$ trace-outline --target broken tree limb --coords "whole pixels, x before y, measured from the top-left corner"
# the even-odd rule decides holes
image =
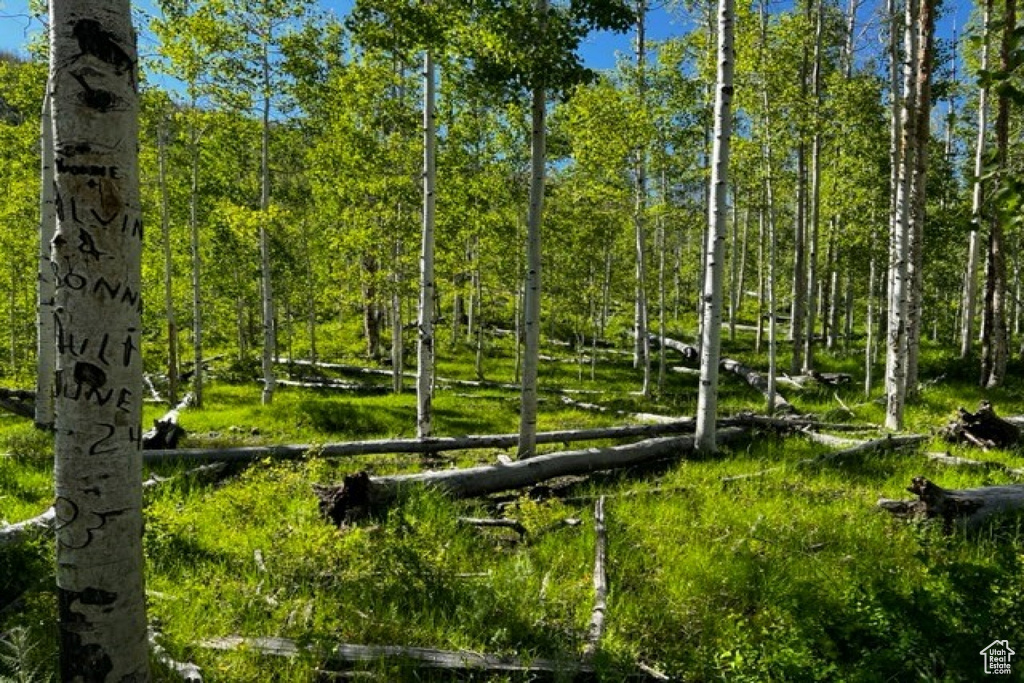
[[[321,654],[288,639],[275,637],[252,637],[229,636],[201,642],[201,646],[211,650],[228,651],[244,648],[264,655],[290,657],[310,653],[322,657],[321,668],[340,669],[350,669],[356,665],[385,661],[400,662],[416,668],[498,675],[512,673],[549,675],[593,671],[588,667],[582,666],[572,660],[564,661],[536,658],[505,657],[466,651],[449,651],[429,648],[385,645],[364,645],[340,644]]]
[[[737,360],[723,357],[719,363],[719,367],[724,370],[740,377],[750,386],[758,391],[767,399],[769,394],[767,377]],[[665,337],[663,341],[665,347],[670,348],[680,353],[690,362],[699,361],[700,355],[697,349],[680,341]],[[796,413],[795,409],[786,399],[776,392],[774,396],[773,411],[777,413]],[[658,335],[650,335],[652,344],[656,344],[662,341]]]
[[[695,449],[692,435],[651,439],[625,445],[546,454],[508,464],[490,465],[461,469],[419,472],[413,474],[372,477],[364,472],[346,476],[343,484],[327,486],[314,485],[323,515],[338,524],[359,518],[394,501],[402,491],[420,486],[433,487],[457,498],[471,497],[526,487],[557,477],[633,466],[682,455]],[[718,442],[723,444],[737,439],[746,433],[742,428],[719,429]]]
[[[826,463],[839,461],[856,456],[861,456],[878,451],[894,450],[905,447],[917,445],[926,441],[929,437],[925,435],[905,435],[899,436],[889,435],[883,438],[858,443],[848,448],[797,461],[791,466],[795,468],[815,466]],[[723,484],[760,477],[769,473],[785,469],[785,466],[777,466],[754,472],[725,477],[720,480]]]
[[[990,402],[983,401],[976,413],[971,413],[961,406],[958,410],[958,417],[941,431],[942,436],[948,441],[956,443],[968,443],[983,448],[1012,448],[1020,442],[1021,430],[1017,425],[996,415]]]
[[[947,530],[951,530],[954,523],[971,530],[995,516],[1024,509],[1024,485],[989,486],[962,490],[946,490],[923,477],[915,477],[907,490],[918,496],[917,500],[901,500],[879,499],[878,506],[896,515],[921,518],[941,518]]]
[[[55,520],[55,509],[51,507],[39,515],[27,520],[0,528],[0,546],[19,542],[38,532],[51,529]]]
[[[188,662],[181,662],[174,659],[158,641],[158,634],[150,628],[149,636],[150,649],[157,662],[185,683],[203,683],[201,669],[195,664]]]
[[[1024,477],[1024,468],[1012,468],[1003,463],[992,461],[975,460],[953,456],[948,453],[933,453],[924,453],[926,458],[939,464],[950,466],[958,466],[975,467],[990,470],[1000,471],[1017,478]]]
[[[824,429],[832,431],[859,432],[881,430],[877,425],[846,423],[830,423],[822,422],[811,417],[805,417],[793,415],[779,417],[759,415],[752,413],[739,413],[733,416],[719,419],[718,426],[744,426],[776,429],[784,431],[789,431],[807,429]]]
[[[433,453],[445,451],[493,448],[512,448],[518,444],[518,434],[500,434],[496,435],[471,435],[459,437],[436,437],[357,441],[318,445],[303,444],[295,445],[260,446],[208,449],[187,449],[144,452],[143,459],[146,464],[177,461],[188,462],[250,462],[268,457],[276,459],[301,459],[313,453],[320,457],[345,457],[397,453]],[[694,426],[693,419],[681,418],[672,423],[643,425],[630,425],[580,430],[566,430],[537,433],[537,443],[541,444],[657,436],[693,432]]]
[[[35,394],[33,391],[12,389],[4,389],[0,388],[0,408],[19,416],[34,419],[35,413]]]
[[[527,529],[522,523],[515,519],[499,518],[483,518],[459,517],[457,521],[461,524],[481,528],[508,528],[513,530],[518,533],[521,538],[527,534]]]
[[[595,530],[595,559],[593,580],[594,588],[594,603],[583,653],[583,661],[588,664],[592,663],[597,653],[604,629],[604,625],[607,606],[607,578],[605,569],[606,547],[606,531],[604,513],[605,496],[601,496],[595,504],[594,516]]]
[[[608,407],[596,404],[577,401],[567,396],[561,396],[562,403],[568,406],[579,409],[597,412],[610,412],[634,420],[659,424],[673,424],[681,421],[692,420],[691,418],[684,418],[648,413],[633,413],[626,411],[614,410]]]

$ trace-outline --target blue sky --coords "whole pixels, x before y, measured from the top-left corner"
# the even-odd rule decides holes
[[[40,28],[28,15],[28,0],[0,0],[0,50],[21,52],[27,36]],[[631,49],[631,36],[601,33],[590,36],[580,50],[587,65],[597,69],[606,69],[614,66],[616,53],[628,53]],[[692,29],[692,23],[684,17],[661,8],[651,11],[648,22],[649,39],[656,40],[686,33]],[[970,16],[971,0],[944,0],[947,8],[937,27],[937,35],[947,39],[951,36],[953,24],[962,27]],[[879,0],[862,0],[863,5],[859,14],[861,27],[869,26]],[[351,0],[321,0],[320,4],[324,9],[342,15],[351,5]],[[142,13],[151,13],[153,8],[152,0],[143,0],[132,4]],[[876,27],[861,36],[861,41],[873,40],[877,34],[877,20]],[[140,50],[147,51],[146,42],[144,34],[140,41]],[[840,0],[845,9],[846,0]]]

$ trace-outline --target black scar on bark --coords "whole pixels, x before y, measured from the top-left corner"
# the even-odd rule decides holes
[[[83,87],[83,91],[80,96],[85,105],[92,109],[105,113],[111,110],[117,102],[117,97],[112,93],[108,91],[92,88],[80,75],[71,73],[72,77]]]
[[[60,615],[60,662],[61,680],[70,681],[105,681],[114,667],[110,657],[103,648],[95,644],[84,644],[79,631],[90,626],[87,616],[73,608],[75,603],[102,606],[112,604],[118,596],[114,593],[94,588],[88,588],[83,591],[71,591],[58,587],[58,603]]]
[[[107,378],[105,373],[102,369],[95,365],[87,362],[76,362],[73,373],[74,379],[77,383],[97,388],[104,386],[107,382]]]
[[[90,55],[102,61],[115,67],[119,73],[129,70],[134,66],[134,62],[128,54],[118,43],[113,34],[103,29],[99,22],[89,19],[83,19],[76,22],[72,30],[72,35],[77,41],[82,55]]]

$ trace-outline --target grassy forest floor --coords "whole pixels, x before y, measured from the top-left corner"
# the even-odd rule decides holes
[[[710,458],[595,476],[576,486],[568,500],[515,497],[497,513],[492,500],[453,501],[431,491],[410,495],[377,518],[338,530],[321,519],[310,484],[335,481],[362,469],[377,474],[495,462],[498,450],[448,452],[430,460],[415,454],[325,459],[313,450],[301,461],[262,460],[215,484],[180,478],[147,492],[145,545],[150,618],[173,657],[198,663],[207,681],[309,681],[319,665],[314,655],[273,659],[245,649],[226,653],[201,648],[203,640],[232,635],[288,637],[317,651],[338,643],[406,645],[567,660],[579,659],[593,604],[594,496],[607,495],[609,601],[606,631],[595,663],[603,681],[625,680],[641,663],[683,681],[968,681],[983,678],[980,650],[997,638],[1024,648],[1024,527],[1018,518],[1004,518],[978,532],[944,532],[939,524],[903,522],[875,509],[878,497],[904,498],[912,476],[923,475],[950,489],[1012,482],[1004,471],[942,466],[921,454],[950,448],[936,439],[917,450],[889,452],[797,469],[795,462],[836,449],[795,436],[761,433]],[[183,411],[180,422],[190,432],[182,447],[253,444],[316,443],[414,435],[415,398],[411,380],[402,396],[281,388],[272,406],[259,406],[259,384],[215,364],[203,409]],[[0,549],[0,632],[6,634],[0,658],[48,676],[56,649],[52,554],[48,538]],[[542,362],[541,385],[599,392],[578,398],[623,410],[693,416],[697,377],[671,372],[657,400],[643,401],[628,354],[601,353],[594,378],[571,363],[572,350],[553,344],[542,353],[567,360]],[[0,521],[15,522],[41,513],[52,499],[52,439],[21,418],[0,413]],[[973,407],[985,397],[1004,415],[1024,412],[1023,368],[1011,368],[1009,387],[986,393],[974,387],[975,367],[926,347],[921,374],[927,385],[908,411],[907,431],[928,433],[948,422],[959,405]],[[779,388],[799,410],[827,421],[864,423],[862,438],[874,438],[884,417],[878,388],[868,400],[862,394],[862,352],[818,352],[818,369],[853,373],[851,386]],[[435,403],[437,435],[512,432],[518,427],[518,400],[514,390],[458,388],[439,390]],[[554,393],[544,393],[538,422],[541,430],[624,424],[626,418],[569,408]],[[721,376],[721,415],[762,408],[762,397],[732,375]],[[474,379],[472,350],[442,342],[439,376]],[[488,339],[487,379],[513,381],[512,349],[507,338]],[[410,671],[393,662],[366,666],[380,680],[451,680],[449,676]],[[528,529],[522,539],[510,529],[477,529],[458,524],[459,516],[516,518]],[[952,454],[1024,467],[1022,453],[954,448]],[[767,361],[750,353],[752,339],[744,335],[723,351],[763,370]],[[722,478],[768,469],[764,475],[725,483]],[[165,409],[154,404],[146,408],[147,425]],[[169,465],[157,472],[168,477],[183,470]],[[353,356],[323,359],[364,363]]]

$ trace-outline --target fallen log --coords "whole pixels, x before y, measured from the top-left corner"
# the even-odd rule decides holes
[[[659,424],[673,424],[683,420],[690,420],[690,418],[682,418],[650,413],[634,413],[618,410],[614,410],[608,407],[596,404],[577,401],[567,396],[562,396],[561,401],[565,405],[583,410],[598,412],[611,412],[617,415],[642,422],[649,422]]]
[[[973,529],[995,516],[1024,509],[1024,488],[1023,484],[984,487],[959,490],[947,490],[923,477],[915,477],[907,491],[917,495],[917,500],[902,500],[880,499],[876,505],[900,517],[925,518],[941,518],[946,529],[950,531],[955,524],[967,529]]]
[[[192,405],[195,399],[194,395],[190,392],[185,395],[180,403],[154,422],[154,427],[143,434],[142,443],[143,450],[162,450],[175,449],[180,439],[187,432],[178,424],[179,412]]]
[[[463,469],[428,471],[412,474],[372,477],[365,472],[347,476],[341,485],[314,485],[323,516],[339,524],[364,517],[372,511],[393,502],[403,491],[419,486],[433,487],[457,498],[471,497],[526,487],[557,477],[634,466],[680,455],[694,450],[694,439],[691,435],[650,439],[631,444],[548,454],[506,464],[488,465]],[[734,441],[747,432],[738,428],[718,430],[717,439],[720,444]]]
[[[955,443],[968,443],[983,448],[1012,448],[1020,442],[1021,431],[1018,426],[997,416],[990,402],[983,400],[976,413],[971,413],[963,407],[958,408],[958,418],[951,422],[940,432],[946,440]]]
[[[415,668],[496,675],[505,674],[538,674],[547,676],[580,672],[592,672],[591,668],[571,660],[563,661],[539,658],[508,657],[465,651],[449,651],[431,648],[385,645],[366,645],[338,644],[322,654],[288,639],[276,637],[252,637],[228,636],[204,641],[200,645],[204,648],[221,651],[230,651],[242,648],[268,656],[295,657],[306,653],[321,657],[320,668],[349,669],[356,665],[387,661],[406,664]]]
[[[588,664],[592,663],[597,653],[604,629],[604,625],[607,606],[607,579],[605,567],[606,551],[606,533],[604,513],[605,496],[601,496],[595,504],[594,518],[595,524],[595,560],[593,580],[594,588],[594,604],[583,653],[583,661]]]
[[[767,416],[750,413],[739,413],[733,416],[719,419],[716,423],[721,426],[744,426],[777,429],[783,431],[803,430],[807,428],[851,432],[878,431],[880,427],[868,424],[840,423],[828,423],[817,420],[812,417],[792,415],[786,416]]]
[[[721,369],[736,375],[742,379],[750,386],[758,391],[767,399],[769,395],[768,378],[737,360],[729,358],[721,358],[719,365]],[[680,353],[688,360],[692,362],[699,362],[700,355],[697,349],[680,341],[665,337],[663,341],[665,347],[670,348]],[[796,413],[795,409],[781,394],[775,391],[772,407],[773,413]],[[662,340],[658,335],[651,334],[650,338],[652,344],[659,344]]]
[[[517,447],[519,434],[499,434],[495,435],[472,435],[460,437],[448,437],[410,438],[345,442],[320,445],[302,444],[296,445],[258,446],[211,449],[156,450],[144,452],[143,458],[146,465],[171,461],[194,462],[250,462],[264,458],[283,459],[302,459],[312,452],[321,457],[339,457],[399,453],[433,453],[445,451]],[[537,444],[560,443],[641,437],[647,437],[693,432],[695,423],[692,419],[682,418],[670,423],[643,425],[630,425],[580,430],[565,430],[537,433]]]
[[[481,528],[507,528],[513,530],[522,538],[529,532],[522,523],[515,519],[501,518],[485,518],[459,517],[457,521],[461,524]]]
[[[12,389],[4,389],[0,388],[0,408],[22,417],[34,419],[35,413],[35,394],[33,391]]]
[[[329,391],[346,391],[364,393],[387,393],[393,390],[388,386],[354,382],[349,382],[337,380],[287,380],[277,379],[276,384],[282,386]]]

